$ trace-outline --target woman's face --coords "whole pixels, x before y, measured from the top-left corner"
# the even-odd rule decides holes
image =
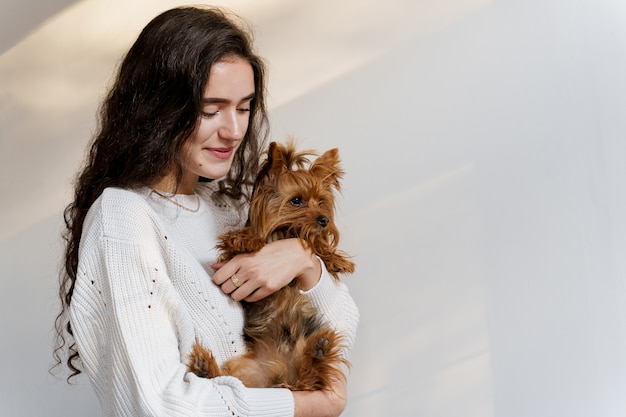
[[[192,194],[199,176],[214,179],[226,176],[231,166],[235,152],[239,147],[248,128],[251,104],[255,91],[254,76],[252,68],[248,61],[240,57],[228,57],[213,64],[209,74],[209,79],[204,92],[202,110],[198,126],[184,146],[182,155],[183,180],[179,192]]]

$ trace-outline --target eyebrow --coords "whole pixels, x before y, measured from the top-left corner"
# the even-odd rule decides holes
[[[223,98],[215,98],[209,97],[207,98],[203,98],[202,101],[203,104],[226,104],[231,102],[231,100]],[[238,102],[244,102],[250,101],[255,98],[255,93],[251,93],[251,94],[245,97]]]

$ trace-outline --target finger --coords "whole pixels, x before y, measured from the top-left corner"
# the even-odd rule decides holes
[[[257,301],[265,297],[258,297],[257,293],[261,291],[260,289],[255,287],[250,281],[247,281],[247,285],[245,284],[240,287],[230,294],[232,299],[239,302],[244,300],[250,302],[255,300]]]
[[[226,262],[224,261],[222,262],[217,262],[210,265],[210,267],[216,271],[220,269],[222,266],[226,264]]]
[[[237,273],[239,269],[239,265],[234,262],[228,262],[222,264],[216,271],[213,276],[213,282],[218,285],[221,285],[228,281],[232,275]]]
[[[255,302],[260,300],[266,297],[271,294],[271,292],[260,288],[258,288],[253,291],[249,293],[244,297],[237,301],[245,300],[247,302]],[[235,298],[234,296],[233,299]]]
[[[232,296],[235,292],[238,292],[239,297],[243,298],[242,294],[246,294],[246,289],[249,285],[242,289],[242,287],[247,281],[240,277],[236,274],[234,274],[226,280],[221,286],[223,292]]]

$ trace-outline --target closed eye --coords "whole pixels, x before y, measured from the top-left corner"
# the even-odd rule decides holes
[[[211,118],[215,116],[220,112],[218,111],[212,112],[208,112],[202,111],[204,112],[201,112],[202,117],[209,118]],[[237,111],[238,113],[243,114],[249,113],[252,110],[249,108],[238,108]]]

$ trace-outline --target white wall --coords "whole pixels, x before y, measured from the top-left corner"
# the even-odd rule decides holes
[[[275,138],[295,135],[309,148],[339,147],[347,173],[340,211],[344,247],[355,256],[359,272],[346,279],[363,315],[353,357],[348,416],[613,417],[626,415],[626,313],[625,309],[626,253],[626,140],[626,3],[620,0],[489,0],[294,2],[275,0],[261,7],[245,1],[226,2],[256,23],[261,51],[269,59],[272,77],[272,116]],[[90,0],[68,8],[0,57],[0,159],[3,220],[0,224],[1,327],[5,335],[0,346],[4,374],[0,381],[0,414],[4,416],[93,416],[98,405],[85,378],[72,388],[48,375],[59,245],[60,212],[69,195],[68,183],[78,163],[93,123],[94,109],[120,52],[149,17],[175,2],[158,2],[127,19],[123,3]]]

